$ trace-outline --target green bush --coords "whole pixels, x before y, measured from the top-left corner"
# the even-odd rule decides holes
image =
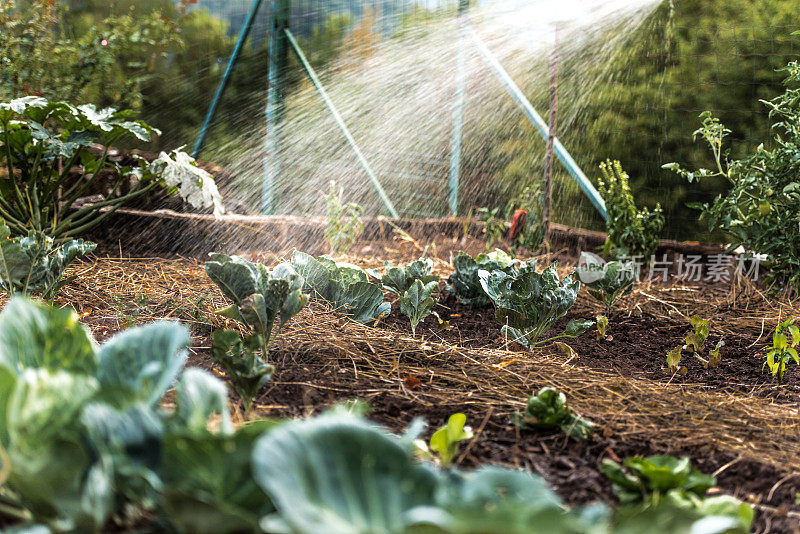
[[[658,240],[665,222],[659,203],[652,212],[646,206],[640,210],[636,207],[629,183],[629,178],[619,162],[608,160],[599,166],[603,177],[598,182],[598,189],[606,205],[608,220],[606,225],[608,236],[603,246],[603,254],[616,259],[640,259],[645,263],[649,262],[658,245]]]

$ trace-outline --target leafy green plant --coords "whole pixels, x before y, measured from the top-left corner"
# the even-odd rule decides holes
[[[152,509],[158,497],[161,444],[167,435],[205,433],[210,414],[219,414],[220,433],[233,431],[226,407],[226,391],[223,384],[203,370],[184,368],[189,340],[188,330],[176,323],[162,322],[121,332],[98,347],[88,330],[79,324],[74,310],[57,309],[16,297],[0,313],[0,408],[0,440],[9,461],[2,502],[6,512],[16,511],[18,518],[51,526],[53,531],[100,532],[110,517],[124,518],[134,510]],[[177,378],[175,410],[165,412],[160,406],[163,396]]]
[[[608,326],[609,326],[609,321],[607,317],[599,314],[596,318],[597,333],[598,339],[605,339]]]
[[[555,262],[539,273],[536,269],[537,261],[534,259],[510,274],[502,271],[479,271],[479,278],[483,289],[496,306],[496,318],[502,325],[503,334],[511,340],[529,347],[563,337],[574,338],[580,335],[593,325],[593,321],[578,319],[572,319],[562,333],[549,339],[540,341],[539,338],[552,326],[555,321],[566,314],[576,301],[581,283],[571,275],[559,280]]]
[[[632,262],[625,262],[615,261],[605,262],[600,258],[590,253],[582,252],[577,271],[580,281],[588,287],[589,294],[604,305],[607,313],[611,315],[615,312],[614,307],[618,299],[631,293],[636,279],[636,271]]]
[[[800,117],[800,63],[793,61],[783,70],[787,75],[784,82],[787,88],[784,93],[770,101],[760,101],[769,108],[769,116],[777,133],[771,146],[759,145],[755,151],[741,159],[730,159],[723,143],[731,131],[709,112],[701,113],[702,125],[693,135],[693,139],[700,137],[709,146],[715,162],[715,168],[691,171],[674,162],[663,167],[675,171],[690,182],[723,179],[729,183],[731,189],[716,197],[712,203],[689,205],[700,210],[700,217],[707,222],[709,231],[722,231],[732,250],[741,247],[750,252],[766,255],[769,272],[765,281],[776,290],[786,288],[795,293],[800,291],[800,232],[796,217],[785,214],[795,212],[800,196],[800,182],[797,178],[797,164],[796,155],[800,149],[800,129],[797,124]]]
[[[655,252],[658,245],[658,239],[665,222],[659,203],[652,212],[647,208],[637,209],[629,184],[629,177],[618,161],[608,160],[600,164],[601,178],[598,182],[598,190],[605,203],[608,215],[607,230],[608,236],[603,246],[603,254],[616,259],[641,257],[646,264]]]
[[[690,323],[693,331],[686,336],[685,341],[685,348],[691,352],[699,354],[703,349],[709,334],[709,321],[703,319],[697,315],[691,316]]]
[[[331,180],[329,193],[326,199],[326,206],[327,210],[326,221],[327,225],[325,235],[331,249],[331,253],[343,254],[348,252],[357,238],[363,231],[363,224],[361,220],[364,209],[356,203],[343,204],[343,189],[337,190],[335,181]]]
[[[253,400],[262,387],[268,382],[274,371],[274,366],[265,363],[258,353],[262,353],[261,336],[253,335],[242,338],[235,330],[216,330],[212,336],[211,354],[214,363],[222,367],[234,390],[241,400],[244,411],[248,413],[252,406]]]
[[[465,426],[466,422],[466,416],[461,413],[457,413],[450,416],[446,425],[445,425],[432,434],[428,447],[424,447],[424,441],[421,445],[425,452],[430,451],[437,456],[441,466],[445,467],[449,466],[458,454],[460,442],[468,440],[474,436],[471,427]]]
[[[670,456],[651,456],[646,458],[634,457],[625,459],[622,465],[610,459],[603,459],[601,471],[612,483],[613,490],[622,503],[644,502],[649,505],[654,506],[662,502],[675,508],[705,514],[729,517],[735,521],[735,531],[741,529],[748,533],[754,517],[754,513],[751,507],[730,496],[705,497],[706,491],[717,483],[714,476],[705,474],[693,467],[688,457],[678,458]]]
[[[40,233],[30,232],[27,237],[10,238],[10,229],[0,218],[0,288],[11,296],[27,296],[38,293],[43,299],[50,300],[65,285],[74,279],[74,277],[64,278],[65,268],[78,257],[88,253],[95,249],[96,245],[82,240],[70,240],[54,248],[52,239]]]
[[[716,345],[715,348],[709,351],[709,356],[705,367],[711,368],[715,368],[719,366],[721,362],[722,354],[721,350],[725,344],[724,340],[719,340]]]
[[[688,371],[685,367],[679,366],[682,359],[682,351],[685,346],[678,346],[673,349],[667,353],[666,358],[668,368],[670,372],[675,373],[679,372],[684,375],[686,375]]]
[[[796,348],[800,342],[800,330],[795,323],[794,318],[790,318],[777,325],[773,337],[773,342],[772,347],[766,352],[764,366],[768,367],[773,377],[777,375],[779,384],[782,383],[787,363],[791,360],[800,365],[800,359]]]
[[[362,269],[352,264],[336,262],[326,256],[314,257],[296,250],[291,257],[291,264],[295,270],[304,279],[304,287],[311,292],[312,296],[323,299],[330,303],[339,311],[348,315],[355,321],[364,323],[373,322],[390,313],[392,304],[383,301],[383,294],[380,286],[369,282],[368,274]]]
[[[525,429],[537,429],[549,430],[558,428],[574,440],[588,439],[594,431],[594,424],[580,416],[576,415],[568,405],[564,394],[551,387],[542,388],[535,396],[529,396],[524,413],[516,413],[511,417],[515,424]]]
[[[432,281],[424,285],[422,280],[417,279],[411,286],[399,299],[400,305],[400,311],[410,319],[412,330],[412,335],[415,335],[416,326],[432,313],[435,302],[431,295],[433,291],[438,285],[438,281]]]
[[[237,332],[230,330],[214,332],[211,354],[214,361],[225,369],[242,401],[245,411],[249,411],[254,396],[272,374],[273,369],[262,360],[267,358],[273,339],[291,318],[307,304],[308,296],[302,293],[303,280],[288,263],[281,264],[271,271],[261,264],[254,264],[240,257],[221,254],[211,254],[212,260],[205,263],[205,270],[210,279],[216,283],[226,297],[234,303],[230,306],[216,312],[220,315],[241,322],[250,334],[242,339]]]
[[[418,279],[425,285],[439,280],[438,275],[433,274],[433,260],[423,257],[405,266],[392,267],[387,261],[384,265],[384,273],[380,274],[377,270],[370,269],[366,271],[368,274],[379,281],[384,289],[398,295],[402,295],[411,288],[412,284]]]
[[[189,156],[177,150],[172,156],[165,153],[151,163],[141,160],[138,167],[121,167],[109,161],[108,155],[115,143],[128,139],[147,141],[156,130],[143,122],[131,120],[131,112],[97,108],[93,105],[73,106],[64,102],[51,102],[41,97],[25,97],[0,104],[0,150],[3,172],[0,176],[0,217],[4,218],[13,235],[25,235],[32,230],[59,241],[74,237],[97,225],[125,203],[159,187],[165,187],[169,193],[179,193],[192,204],[199,207],[213,207],[216,215],[225,211],[212,176],[197,167]],[[82,198],[98,184],[102,176],[114,177],[100,201],[85,203]],[[103,145],[102,153],[97,154],[90,148],[96,143]],[[130,183],[134,184],[129,190],[122,192]]]
[[[510,274],[516,272],[521,262],[513,258],[499,248],[490,253],[479,254],[474,259],[461,251],[453,261],[454,272],[448,278],[447,290],[457,298],[460,303],[467,305],[478,307],[488,306],[492,301],[484,291],[478,274],[480,270],[490,271],[502,271]]]
[[[484,223],[484,232],[486,235],[486,250],[491,250],[492,246],[497,242],[501,242],[506,232],[506,224],[505,220],[498,216],[499,208],[491,209],[484,207],[477,210],[480,221]]]

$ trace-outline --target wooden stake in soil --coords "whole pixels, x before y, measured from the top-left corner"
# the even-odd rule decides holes
[[[556,26],[555,33],[555,39],[553,51],[551,56],[550,69],[551,73],[550,82],[550,101],[549,126],[547,149],[545,159],[544,184],[544,201],[542,213],[542,223],[544,230],[544,242],[549,241],[550,227],[550,220],[552,189],[552,168],[554,148],[554,142],[556,134],[557,108],[558,104],[557,91],[558,44],[558,29]]]

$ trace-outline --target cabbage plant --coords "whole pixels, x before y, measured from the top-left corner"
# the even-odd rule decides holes
[[[591,327],[593,321],[581,319],[571,320],[563,332],[547,340],[540,340],[541,336],[575,304],[581,283],[571,275],[559,280],[555,262],[539,273],[536,269],[537,261],[534,259],[509,273],[500,270],[492,271],[480,270],[478,275],[483,290],[494,303],[496,307],[495,317],[502,325],[502,332],[508,339],[529,347],[562,337],[575,338]]]
[[[541,429],[546,430],[559,429],[575,440],[588,439],[594,431],[594,424],[582,417],[575,414],[568,404],[564,394],[551,387],[542,388],[535,396],[529,396],[524,413],[515,413],[512,418],[515,424],[525,429]]]
[[[166,188],[169,193],[179,193],[196,207],[213,208],[216,216],[225,212],[212,176],[198,168],[193,160],[183,152],[163,153],[151,164],[141,159],[138,166],[130,167],[115,165],[108,158],[114,144],[129,140],[147,142],[157,130],[142,121],[133,120],[131,111],[117,111],[111,108],[99,109],[90,104],[77,106],[33,96],[28,96],[0,104],[0,167],[5,171],[0,173],[0,217],[5,219],[13,235],[26,235],[30,231],[42,233],[58,241],[75,237],[102,222],[117,209],[132,200],[158,188]],[[100,201],[88,203],[81,201],[93,192],[101,178],[110,175],[114,178]],[[100,144],[100,155],[91,149]]]
[[[453,261],[454,272],[448,278],[447,290],[457,298],[460,303],[476,307],[482,307],[490,305],[492,301],[483,288],[478,275],[479,271],[484,270],[489,272],[498,271],[508,274],[514,274],[522,263],[499,249],[489,253],[482,253],[474,258],[461,252]]]
[[[249,411],[254,397],[258,391],[271,377],[273,369],[266,361],[273,339],[291,318],[307,304],[308,296],[302,293],[303,280],[288,263],[281,264],[271,271],[261,264],[254,264],[240,257],[221,254],[211,254],[211,261],[205,263],[206,273],[233,303],[228,307],[217,311],[220,315],[241,322],[250,334],[242,339],[237,332],[230,330],[214,331],[211,352],[213,361],[224,368],[243,404],[245,411]]]
[[[25,237],[10,238],[10,228],[0,218],[0,288],[12,297],[38,294],[44,299],[52,299],[56,293],[75,277],[64,278],[64,272],[68,265],[78,257],[86,254],[95,249],[96,245],[81,239],[67,241],[55,247],[53,240],[44,234],[31,232]]]
[[[439,278],[437,274],[433,274],[433,260],[423,257],[405,266],[392,266],[386,261],[384,265],[384,273],[380,274],[377,270],[372,269],[368,269],[367,273],[380,282],[384,290],[400,295],[408,291],[416,280],[420,280],[425,286],[432,282],[438,282]]]
[[[48,526],[53,532],[101,532],[110,517],[124,518],[130,511],[155,508],[161,483],[158,474],[163,468],[162,446],[171,435],[205,435],[210,414],[218,414],[219,434],[232,433],[225,384],[200,369],[184,369],[189,341],[188,329],[176,323],[162,322],[127,330],[98,345],[71,309],[57,309],[16,297],[0,313],[0,438],[5,453],[4,466],[7,470],[2,505],[22,518]],[[160,406],[166,391],[176,383],[175,408],[167,411]]]
[[[432,281],[424,285],[422,280],[417,279],[400,297],[400,309],[403,314],[409,317],[412,330],[412,335],[415,335],[416,328],[426,317],[432,313],[435,302],[432,296],[432,292],[438,285],[438,281]]]
[[[359,267],[348,263],[337,262],[326,256],[316,258],[296,250],[291,257],[291,265],[304,281],[304,287],[314,297],[323,299],[333,305],[337,311],[344,313],[357,322],[366,323],[375,321],[391,312],[391,303],[383,301],[381,287],[370,282],[367,273]]]
[[[590,295],[603,304],[608,314],[613,315],[614,307],[618,299],[631,293],[636,279],[636,269],[632,262],[611,261],[607,263],[594,254],[583,252],[580,258],[577,273],[581,282],[587,286]]]

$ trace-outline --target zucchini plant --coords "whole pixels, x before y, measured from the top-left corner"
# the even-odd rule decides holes
[[[590,295],[603,304],[608,315],[613,315],[615,305],[618,299],[631,293],[636,279],[636,271],[632,262],[624,262],[617,261],[605,262],[594,254],[582,252],[577,271],[580,281],[585,284]]]
[[[477,307],[482,307],[490,305],[492,301],[483,289],[478,274],[481,269],[489,272],[500,271],[510,274],[515,272],[522,263],[499,249],[489,253],[483,253],[473,258],[461,251],[453,261],[454,272],[448,277],[447,291],[456,297],[461,304]]]
[[[132,120],[130,111],[117,111],[111,108],[98,109],[93,105],[73,106],[65,102],[52,102],[40,97],[28,96],[0,104],[0,169],[0,214],[15,236],[25,236],[31,231],[44,234],[58,242],[75,237],[100,223],[126,203],[157,188],[165,188],[170,193],[178,193],[194,206],[213,208],[216,216],[224,212],[220,196],[212,176],[198,168],[192,158],[179,150],[171,154],[161,153],[160,157],[150,164],[142,159],[137,167],[121,167],[109,161],[108,156],[114,144],[128,140],[149,141],[152,134],[159,132],[142,121]],[[86,204],[77,202],[98,187],[101,177],[110,175],[115,178],[104,191],[102,200]],[[102,152],[98,155],[92,148],[95,143],[101,144]]]
[[[382,274],[373,269],[368,269],[367,273],[381,283],[383,289],[398,295],[402,295],[411,288],[412,284],[419,279],[425,286],[431,282],[438,282],[439,278],[437,274],[433,274],[433,260],[423,257],[405,266],[392,267],[387,261],[384,265],[384,273]]]
[[[254,264],[240,257],[221,254],[211,254],[211,261],[205,263],[205,270],[210,279],[216,283],[226,297],[234,303],[228,307],[217,311],[219,315],[238,321],[250,332],[244,339],[237,332],[230,330],[221,330],[214,332],[211,352],[213,360],[225,370],[242,402],[246,413],[250,408],[254,397],[258,391],[270,378],[274,368],[265,362],[274,338],[291,318],[307,304],[308,296],[302,293],[303,280],[288,263],[281,264],[271,271],[261,264]]]
[[[502,325],[502,332],[509,339],[528,347],[537,345],[563,337],[572,338],[578,337],[594,324],[592,320],[574,319],[569,322],[563,332],[547,340],[540,340],[541,336],[575,304],[581,283],[572,274],[559,281],[555,262],[539,273],[536,269],[537,261],[534,259],[508,274],[503,271],[479,271],[479,278],[484,291],[494,303],[496,307],[495,317]]]
[[[577,440],[589,438],[594,431],[595,424],[580,416],[576,415],[567,403],[566,396],[562,393],[551,387],[542,388],[535,396],[529,396],[524,413],[515,413],[512,417],[513,422],[522,429],[538,429],[549,430],[558,428],[571,438]]]
[[[55,247],[53,239],[41,233],[29,232],[28,236],[11,238],[9,227],[0,218],[0,288],[10,296],[26,296],[37,294],[43,299],[51,300],[62,287],[75,278],[73,277],[64,278],[64,273],[68,265],[78,257],[86,254],[95,249],[96,245],[81,239],[67,241]]]
[[[391,303],[383,301],[383,294],[380,286],[369,282],[367,273],[359,267],[348,263],[337,262],[326,256],[314,257],[296,250],[291,256],[291,265],[304,281],[304,287],[313,297],[320,298],[330,303],[337,310],[349,316],[355,321],[363,323],[373,322],[389,314],[391,310]]]

